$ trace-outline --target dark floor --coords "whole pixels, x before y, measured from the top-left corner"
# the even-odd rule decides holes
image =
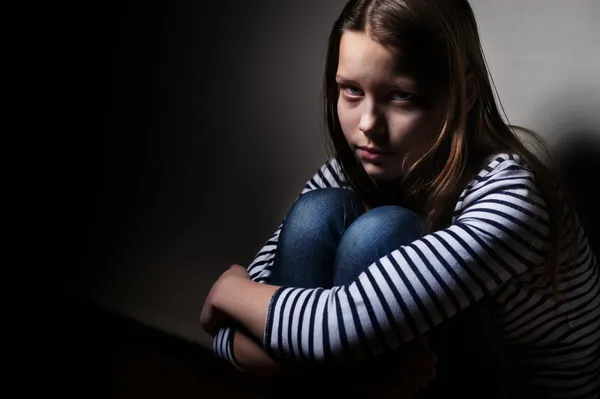
[[[188,343],[97,308],[92,305],[62,300],[62,311],[55,325],[59,326],[58,339],[53,344],[57,357],[54,382],[60,387],[61,397],[92,398],[171,398],[175,399],[202,398],[258,398],[259,389],[246,376],[236,371],[202,347]]]
[[[103,398],[183,399],[216,398],[265,398],[264,387],[260,387],[260,379],[239,372],[201,346],[189,343],[98,308],[90,304],[63,299],[52,309],[61,309],[55,315],[52,324],[57,327],[55,335],[48,341],[54,355],[50,358],[52,381],[62,398],[69,397],[90,399]],[[275,386],[278,391],[285,392],[285,398],[306,397],[325,397],[330,397],[331,384],[316,385],[316,380],[311,382],[306,381],[300,386],[285,380]],[[436,388],[432,386],[424,398],[447,396],[438,393],[448,392],[449,387],[441,386]],[[461,392],[465,392],[465,386],[459,383]],[[55,391],[46,388],[45,392]]]

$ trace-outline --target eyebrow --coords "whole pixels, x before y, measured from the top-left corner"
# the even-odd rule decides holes
[[[336,76],[336,80],[347,82],[350,82],[355,83],[357,82],[353,79],[350,79],[338,74]]]
[[[416,81],[412,78],[408,77],[401,77],[399,76],[394,78],[388,86],[404,86],[404,85],[408,86],[413,90],[418,90],[418,85]],[[339,81],[343,83],[350,84],[358,84],[358,80],[347,78],[337,73],[336,77],[336,81]]]

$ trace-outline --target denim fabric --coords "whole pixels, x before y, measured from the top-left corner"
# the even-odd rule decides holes
[[[353,191],[332,188],[312,191],[301,196],[291,209],[284,223],[279,239],[271,280],[273,284],[307,288],[322,287],[326,288],[350,283],[370,264],[401,246],[407,244],[421,236],[419,216],[409,210],[395,206],[387,206],[379,207],[367,212],[363,204]]]

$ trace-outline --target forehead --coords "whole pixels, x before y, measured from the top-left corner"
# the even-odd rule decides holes
[[[385,70],[393,71],[395,67],[395,61],[397,56],[385,47],[371,39],[367,34],[360,32],[354,32],[348,31],[343,33],[340,43],[339,61],[338,68],[349,72],[354,71],[358,71],[365,68]]]
[[[349,79],[364,82],[372,82],[404,80],[410,79],[407,73],[403,73],[401,66],[401,61],[399,52],[374,41],[367,33],[347,31],[341,36],[337,75]]]

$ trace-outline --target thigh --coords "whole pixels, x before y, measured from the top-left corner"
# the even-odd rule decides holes
[[[278,285],[283,285],[306,288],[323,287],[328,288],[332,286],[333,276],[333,265],[339,242],[346,229],[365,211],[364,205],[357,194],[350,190],[334,188],[329,188],[311,191],[301,196],[292,207],[285,219],[279,237],[271,277],[271,283]]]

